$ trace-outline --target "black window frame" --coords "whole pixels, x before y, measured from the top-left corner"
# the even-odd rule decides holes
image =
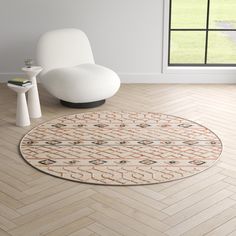
[[[208,51],[208,35],[210,31],[236,31],[236,29],[213,29],[209,28],[210,11],[211,1],[212,0],[207,0],[207,7],[206,12],[207,10],[206,21],[206,27],[205,29],[191,28],[176,28],[172,29],[171,27],[172,15],[172,1],[174,0],[169,0],[169,21],[168,40],[168,66],[191,66],[212,67],[216,67],[214,66],[221,67],[234,67],[236,66],[236,62],[235,64],[230,64],[224,63],[226,64],[220,63],[207,63]],[[170,63],[171,45],[171,32],[174,31],[197,31],[206,32],[205,41],[205,48],[204,63]]]

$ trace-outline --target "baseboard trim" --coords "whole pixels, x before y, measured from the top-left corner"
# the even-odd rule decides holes
[[[204,74],[177,74],[157,73],[121,73],[119,74],[122,83],[138,83],[169,84],[236,84],[236,73],[234,74],[208,74],[210,73]]]
[[[234,75],[233,73],[229,74],[194,74],[177,74],[157,73],[118,73],[121,79],[121,82],[125,84],[133,83],[137,83],[170,84],[177,84],[175,83],[182,84],[236,84],[236,72]],[[0,83],[3,83],[14,77],[23,77],[26,75],[23,73],[0,73]]]

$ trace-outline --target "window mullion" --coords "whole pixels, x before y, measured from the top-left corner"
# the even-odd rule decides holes
[[[210,0],[206,0],[208,1],[207,4],[207,11],[206,26],[206,34],[205,49],[205,58],[204,63],[207,64],[208,48],[208,39],[209,29],[209,25],[210,9]]]
[[[171,27],[172,29],[171,24],[171,22],[172,18],[171,20],[172,16],[172,0],[170,0],[169,3],[170,4],[169,7],[169,28],[168,43],[168,65],[170,65],[170,51],[171,37]]]

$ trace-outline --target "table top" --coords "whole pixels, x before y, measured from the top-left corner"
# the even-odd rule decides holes
[[[23,66],[22,71],[28,72],[35,71],[41,71],[43,68],[40,66],[33,66],[31,67],[24,67]]]
[[[24,86],[20,86],[7,83],[7,86],[13,90],[17,92],[25,92],[29,90],[29,89],[33,87],[33,85],[31,84]]]

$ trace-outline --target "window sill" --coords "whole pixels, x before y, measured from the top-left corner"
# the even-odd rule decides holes
[[[168,66],[165,68],[163,68],[163,73],[170,74],[194,74],[192,73],[201,74],[236,74],[236,67],[215,67],[205,67],[197,66],[199,67],[193,66],[194,67],[188,66]]]

